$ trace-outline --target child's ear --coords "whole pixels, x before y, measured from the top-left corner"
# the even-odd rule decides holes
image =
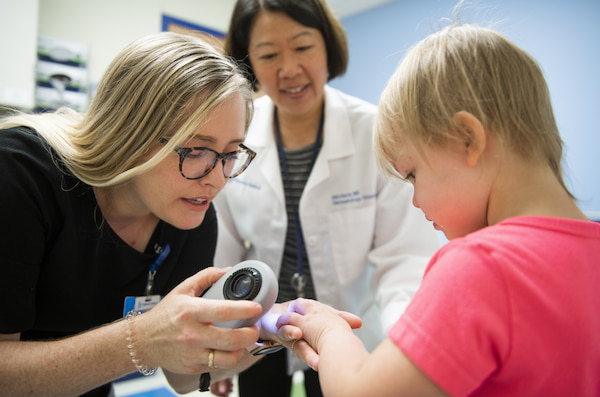
[[[467,164],[472,167],[476,165],[484,152],[486,145],[486,136],[485,129],[479,119],[469,112],[463,111],[459,111],[454,116],[454,120],[456,124],[463,133],[465,147],[467,154]]]

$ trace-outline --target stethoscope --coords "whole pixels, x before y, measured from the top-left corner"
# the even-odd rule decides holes
[[[305,287],[307,282],[307,278],[303,271],[303,255],[305,248],[304,239],[298,213],[298,206],[293,207],[296,245],[297,249],[296,254],[296,271],[291,278],[290,282],[292,286],[297,292],[297,296],[301,298],[305,296]],[[274,120],[279,158],[282,170],[282,174],[286,190],[289,190],[289,172],[284,152],[277,111],[275,106],[274,113]],[[309,175],[311,171],[322,144],[322,140],[324,119],[324,108],[322,111],[312,157],[311,163],[309,169]]]

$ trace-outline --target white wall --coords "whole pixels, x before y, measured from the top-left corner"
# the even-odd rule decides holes
[[[90,0],[40,0],[38,29],[39,35],[86,44],[89,49],[88,73],[91,83],[97,83],[105,69],[118,52],[130,42],[142,36],[161,31],[162,14],[164,14],[225,33],[235,0],[104,0],[100,1]],[[7,2],[12,0],[0,0]]]
[[[33,101],[35,69],[37,38],[37,30],[38,0],[0,0],[0,52],[1,56],[0,69],[0,105],[8,105],[28,109],[33,107]]]

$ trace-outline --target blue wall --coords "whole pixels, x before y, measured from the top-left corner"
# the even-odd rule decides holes
[[[600,139],[597,118],[600,114],[600,72],[597,68],[600,58],[600,0],[506,0],[500,1],[482,0],[470,4],[461,11],[461,18],[463,22],[493,27],[534,56],[543,69],[550,88],[556,117],[566,146],[565,157],[565,175],[568,185],[579,200],[579,206],[600,219]],[[371,10],[342,20],[350,44],[350,62],[347,74],[331,82],[332,86],[376,104],[385,84],[408,49],[443,24],[442,18],[452,18],[452,7],[458,2],[453,0],[397,0]]]

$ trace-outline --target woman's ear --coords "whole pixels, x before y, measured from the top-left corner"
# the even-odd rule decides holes
[[[467,165],[473,167],[478,163],[486,147],[486,134],[485,129],[479,119],[469,112],[463,111],[459,111],[454,116],[454,121],[463,134],[464,143],[467,155]]]

